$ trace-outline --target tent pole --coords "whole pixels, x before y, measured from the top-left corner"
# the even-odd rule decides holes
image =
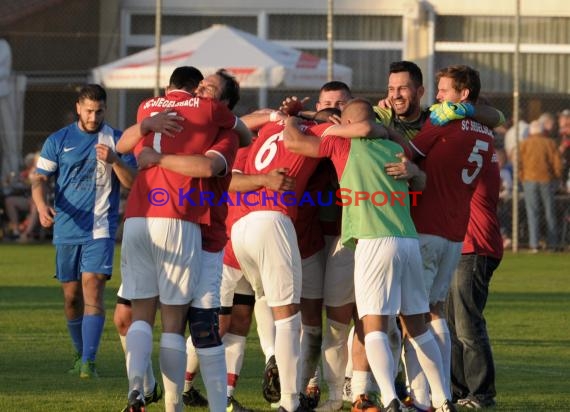
[[[160,82],[161,60],[161,24],[162,4],[162,0],[156,0],[155,32],[156,58],[156,75],[154,91],[154,96],[157,97],[160,95]]]
[[[268,97],[268,91],[267,87],[261,87],[259,88],[258,99],[258,108],[265,108],[267,107]]]
[[[333,17],[334,13],[333,8],[333,4],[334,0],[328,0],[327,28],[327,41],[328,45],[327,52],[327,81],[332,81],[334,77],[334,73],[333,69],[334,65],[334,57],[333,34]]]

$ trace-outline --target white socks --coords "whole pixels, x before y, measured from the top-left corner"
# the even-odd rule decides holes
[[[299,312],[294,315],[287,318],[275,321],[276,334],[275,337],[275,356],[279,372],[281,388],[281,396],[280,405],[288,411],[295,411],[299,405],[300,379],[299,373],[300,369],[300,348],[301,316]]]
[[[136,390],[142,393],[144,392],[143,383],[145,373],[148,367],[152,351],[153,342],[151,325],[143,321],[136,321],[131,324],[126,336],[126,366],[129,383],[129,391]]]
[[[342,400],[342,393],[344,382],[344,373],[348,359],[348,347],[347,342],[349,330],[349,325],[327,319],[325,329],[322,346],[323,368],[323,375],[324,379],[327,383],[329,390],[329,400]]]
[[[394,386],[394,364],[392,354],[386,333],[379,331],[374,331],[365,335],[365,348],[367,357],[375,378],[380,388],[380,392],[382,395],[382,401],[386,407],[393,399],[397,397]]]
[[[159,356],[162,375],[164,386],[165,412],[175,412],[181,410],[182,404],[182,399],[181,395],[183,390],[184,382],[184,367],[186,360],[186,348],[184,336],[173,333],[162,333],[160,343],[160,351]]]
[[[201,373],[207,393],[207,397],[209,404],[209,410],[215,412],[225,412],[227,400],[226,393],[227,372],[225,358],[225,349],[223,344],[218,346],[210,348],[198,348],[196,349],[201,367]]]
[[[451,387],[451,342],[450,333],[445,319],[440,318],[431,321],[427,325],[431,331],[440,350],[443,364],[443,369],[445,381],[444,381],[446,389]]]
[[[227,369],[227,397],[232,396],[243,364],[246,341],[246,337],[228,333],[226,333],[222,338],[225,348],[225,357]]]
[[[302,355],[301,364],[301,389],[307,386],[310,379],[314,377],[320,358],[321,353],[322,335],[321,327],[302,324],[301,331],[302,329],[301,338],[301,357]]]
[[[254,307],[254,312],[256,320],[258,336],[260,341],[260,345],[265,356],[266,364],[271,356],[275,355],[275,326],[272,311],[268,305],[265,297],[264,297],[257,300]]]

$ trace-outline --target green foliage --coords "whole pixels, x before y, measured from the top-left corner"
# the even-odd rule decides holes
[[[119,411],[125,406],[127,391],[124,357],[112,319],[116,291],[120,283],[119,260],[115,259],[115,271],[106,293],[107,319],[97,362],[100,379],[85,381],[66,373],[73,360],[72,348],[64,320],[61,289],[54,278],[54,248],[50,245],[6,245],[0,245],[0,366],[0,411]],[[497,373],[497,411],[540,411],[567,410],[570,403],[570,394],[568,390],[570,357],[570,281],[570,260],[568,254],[507,255],[493,278],[486,314],[495,356]],[[269,405],[261,398],[261,378],[264,362],[253,326],[247,341],[246,360],[235,395],[244,405],[257,410],[269,410]],[[154,363],[155,374],[159,376],[158,357],[159,324],[155,329]],[[149,411],[164,411],[163,404],[149,406]]]

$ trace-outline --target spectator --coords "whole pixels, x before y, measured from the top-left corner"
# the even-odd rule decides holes
[[[511,235],[512,229],[512,222],[511,207],[513,184],[513,173],[512,166],[507,157],[505,150],[501,147],[496,149],[497,158],[500,170],[500,178],[501,182],[499,195],[498,212],[501,232],[503,239],[503,247],[506,248],[510,247],[512,243]]]
[[[570,109],[565,109],[559,114],[558,121],[559,133],[558,131],[559,141],[559,150],[561,155],[563,168],[562,169],[562,179],[566,184],[566,191],[570,193]]]
[[[554,140],[545,136],[543,125],[536,119],[529,125],[529,138],[522,142],[520,149],[519,166],[519,175],[523,186],[529,234],[529,247],[532,253],[538,253],[540,203],[544,209],[547,227],[547,247],[551,250],[556,250],[558,245],[554,199],[554,195],[558,187],[562,171],[562,165],[560,155],[557,150]]]
[[[515,125],[513,124],[506,132],[504,138],[504,146],[508,159],[512,161],[516,142],[515,135],[516,137]],[[519,121],[518,124],[519,128],[518,133],[518,138],[519,144],[527,138],[529,133],[528,127],[530,127],[526,121],[519,117]]]
[[[25,167],[18,175],[11,176],[4,189],[5,193],[4,205],[8,219],[8,238],[14,240],[27,241],[31,236],[38,222],[37,214],[37,210],[31,198],[31,186],[30,179],[34,172],[37,158],[37,153],[28,153],[25,157],[24,161]],[[25,212],[25,219],[21,222],[21,214]]]
[[[549,112],[544,112],[539,116],[538,120],[542,125],[544,130],[544,134],[549,137],[553,138],[556,136],[556,132],[555,128],[556,124],[556,120],[553,114]]]

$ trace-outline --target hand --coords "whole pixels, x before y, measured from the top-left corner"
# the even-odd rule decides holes
[[[291,116],[295,116],[300,111],[304,109],[304,104],[311,98],[306,97],[300,100],[295,96],[291,96],[293,97],[288,97],[283,101],[281,106],[280,106],[279,110],[287,115]]]
[[[341,124],[341,117],[335,114],[334,114],[330,116],[329,115],[328,119],[331,123],[336,124]]]
[[[140,170],[144,169],[149,168],[156,165],[160,162],[162,155],[153,149],[149,147],[144,147],[137,158],[137,163]]]
[[[55,210],[51,207],[45,205],[37,208],[38,213],[38,217],[41,225],[46,228],[50,228],[54,223],[54,218],[56,214]]]
[[[277,168],[272,170],[266,174],[266,182],[265,187],[275,191],[291,191],[295,189],[295,178],[287,175],[290,169],[286,168]]]
[[[116,163],[119,159],[118,155],[108,146],[103,144],[97,144],[95,145],[96,151],[96,158],[107,163],[112,164]]]
[[[392,107],[392,103],[390,99],[391,98],[385,98],[378,101],[377,106],[384,109],[391,109]]]
[[[433,124],[438,126],[442,126],[453,120],[462,119],[466,117],[471,117],[474,113],[474,108],[472,104],[468,103],[453,103],[445,101],[444,102],[435,104],[430,107],[430,119]]]
[[[160,133],[167,136],[172,137],[184,130],[181,124],[184,120],[184,117],[178,115],[174,109],[168,109],[146,118],[142,121],[141,128],[142,134],[145,135],[151,132]]]
[[[419,168],[416,164],[412,162],[402,153],[395,154],[401,160],[397,162],[386,163],[384,167],[387,174],[397,180],[407,180],[415,176],[419,170]]]

